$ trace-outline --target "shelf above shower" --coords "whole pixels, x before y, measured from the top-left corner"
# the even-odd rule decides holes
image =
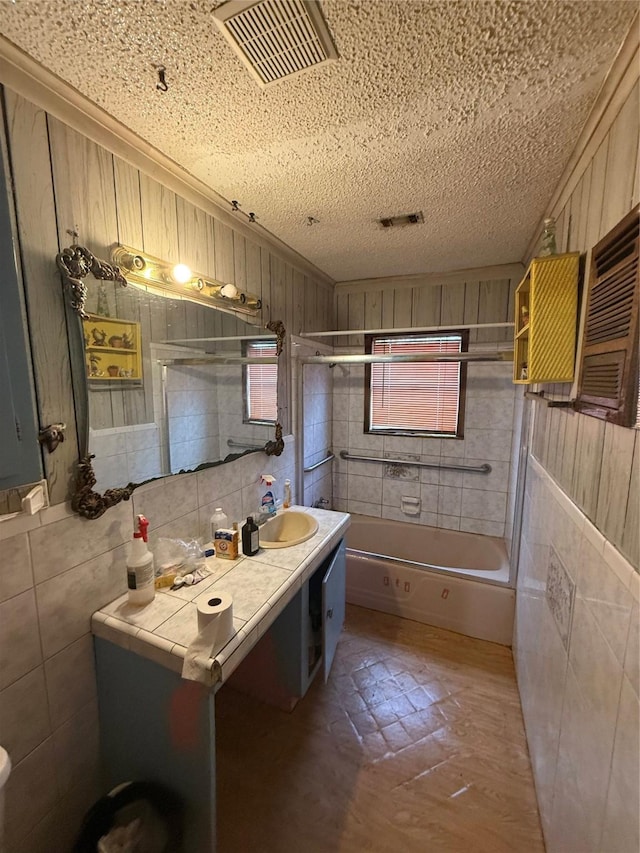
[[[578,281],[580,253],[566,254],[533,259],[515,294],[514,370],[513,382],[517,384],[529,384],[547,382],[572,382],[574,374]]]

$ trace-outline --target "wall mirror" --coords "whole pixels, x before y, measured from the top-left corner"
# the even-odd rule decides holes
[[[282,432],[287,426],[286,366],[278,361],[286,334],[281,322],[270,322],[263,328],[256,308],[253,315],[197,303],[175,291],[167,293],[153,285],[135,281],[116,265],[96,258],[88,249],[74,244],[56,257],[75,315],[71,321],[79,339],[71,344],[81,452],[77,488],[72,500],[73,510],[88,518],[99,518],[110,506],[129,498],[136,486],[153,479],[232,461],[245,453],[260,452],[278,456],[283,450]]]

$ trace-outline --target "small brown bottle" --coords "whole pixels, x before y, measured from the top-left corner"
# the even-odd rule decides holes
[[[253,556],[259,551],[259,529],[252,516],[248,516],[245,524],[242,529],[242,544],[243,554],[246,556]]]

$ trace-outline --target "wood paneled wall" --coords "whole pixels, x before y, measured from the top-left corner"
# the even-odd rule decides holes
[[[74,397],[70,375],[67,325],[76,322],[65,310],[55,256],[60,249],[71,244],[70,230],[79,233],[78,241],[104,260],[115,242],[122,242],[171,261],[181,260],[207,276],[232,283],[261,297],[263,305],[258,321],[282,320],[289,333],[335,329],[333,285],[308,274],[267,246],[263,235],[255,242],[144,173],[12,91],[4,89],[4,104],[17,211],[20,245],[35,366],[37,391],[41,425],[61,421],[67,424],[67,440],[44,460],[53,504],[68,499],[78,453]],[[148,404],[142,393],[111,392],[109,403],[113,425],[143,416]],[[169,318],[174,338],[195,331],[210,332],[192,305],[171,302]]]
[[[437,276],[430,276],[422,282],[417,276],[414,283],[409,283],[403,278],[390,278],[338,285],[336,299],[337,328],[341,330],[419,327],[440,325],[453,329],[472,324],[512,321],[514,293],[521,274],[515,264],[511,275],[497,278],[495,269],[488,270],[486,279],[477,269],[466,281],[463,274],[453,281],[448,281],[449,275],[442,275],[443,283],[437,283]],[[510,328],[471,331],[470,343],[502,342],[511,340],[514,334]],[[363,335],[335,338],[338,345],[363,347]]]
[[[597,419],[565,409],[536,405],[533,452],[546,469],[603,534],[638,568],[639,562],[638,520],[640,516],[639,490],[640,482],[640,431],[609,424]],[[640,83],[636,82],[578,179],[569,197],[558,207],[548,212],[557,218],[558,250],[586,252],[585,268],[588,276],[591,248],[640,201],[639,166]],[[568,397],[570,386],[554,385],[549,390]]]

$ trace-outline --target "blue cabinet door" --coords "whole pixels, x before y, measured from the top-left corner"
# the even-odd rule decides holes
[[[341,631],[344,623],[345,611],[346,555],[346,545],[343,539],[334,554],[323,578],[322,585],[322,597],[323,617],[322,621],[323,641],[323,663],[325,684],[327,682]]]
[[[12,185],[0,147],[0,260],[2,272],[0,282],[0,491],[36,482],[42,478],[41,454],[38,435],[29,346],[27,336],[25,310],[19,267],[17,242],[14,238],[14,214],[8,188]]]

